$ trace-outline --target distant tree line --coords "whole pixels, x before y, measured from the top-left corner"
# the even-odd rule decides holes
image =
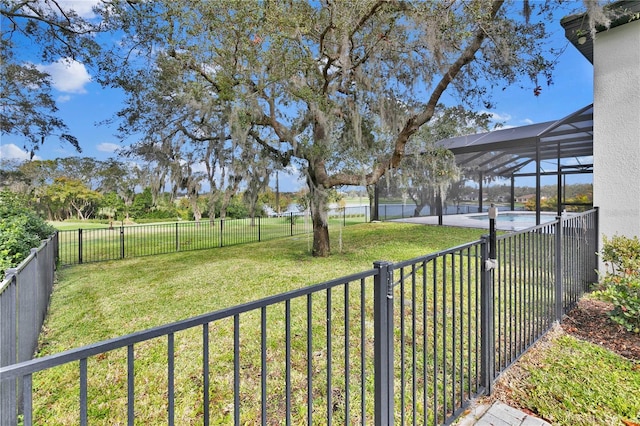
[[[584,196],[586,196],[591,199],[593,188],[591,183],[583,183],[581,184],[571,184],[564,186],[563,190],[565,198],[574,198]],[[501,198],[509,198],[511,193],[510,185],[494,185],[483,188],[483,193],[491,200],[497,200]],[[540,192],[542,197],[548,198],[557,197],[557,184],[541,186]],[[516,186],[514,189],[514,193],[515,197],[520,197],[537,193],[535,187],[525,186]]]
[[[265,184],[257,189],[249,184],[237,185],[233,190],[219,191],[212,203],[211,192],[201,192],[200,186],[189,194],[188,189],[172,183],[170,177],[148,164],[139,164],[112,159],[102,161],[86,157],[72,157],[52,160],[39,160],[20,162],[3,162],[0,172],[0,189],[10,191],[26,203],[32,211],[49,220],[59,221],[73,219],[133,220],[137,221],[166,219],[181,220],[252,217],[263,215],[269,209],[274,212],[286,211],[289,205],[297,203],[304,205],[304,193],[276,193]]]

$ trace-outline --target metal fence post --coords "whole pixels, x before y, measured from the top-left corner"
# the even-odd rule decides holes
[[[481,382],[485,389],[486,395],[491,395],[493,390],[493,384],[495,364],[495,336],[494,321],[493,270],[495,266],[494,262],[489,256],[490,236],[483,235],[481,245],[481,262],[482,266],[481,283],[481,313],[480,317],[481,325],[481,350],[480,354],[481,358],[480,366],[481,370]]]
[[[60,254],[59,249],[60,248],[59,241],[60,235],[58,230],[56,230],[54,234],[55,238],[54,237],[55,245],[55,249],[54,253],[55,253],[54,263],[57,263],[60,258]]]
[[[261,216],[258,216],[258,242],[261,242]]]
[[[293,236],[294,234],[294,219],[293,212],[290,212],[290,236]]]
[[[394,419],[394,385],[393,324],[393,276],[391,268],[392,262],[378,261],[373,264],[378,271],[374,281],[374,389],[374,414],[375,426],[382,426],[393,425]]]
[[[563,249],[562,238],[563,229],[561,216],[557,216],[556,219],[558,223],[556,227],[555,244],[555,317],[556,321],[561,321],[564,313],[563,302],[563,271],[562,264],[563,260],[562,253]]]
[[[224,221],[226,219],[221,218],[220,221],[220,247],[223,247],[223,239]]]
[[[592,279],[594,283],[598,283],[599,274],[598,276],[599,266],[599,213],[599,207],[595,205],[594,209],[593,220],[594,227],[592,236],[595,250],[593,254],[594,258],[594,264]]]
[[[176,222],[175,225],[175,232],[176,252],[179,251],[180,247],[179,239],[179,235],[178,222]]]
[[[78,263],[81,264],[83,263],[82,254],[82,228],[79,228],[78,231]]]
[[[121,259],[124,259],[125,257],[125,247],[124,228],[125,230],[124,226],[121,226],[120,233],[120,253]]]

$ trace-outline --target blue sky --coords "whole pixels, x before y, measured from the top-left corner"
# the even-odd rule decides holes
[[[80,155],[70,145],[51,138],[37,151],[36,159],[48,159],[82,155],[102,160],[115,156],[115,151],[123,146],[115,136],[116,127],[98,124],[110,118],[122,107],[123,95],[119,90],[103,88],[94,81],[89,70],[79,63],[65,63],[61,61],[53,64],[37,64],[37,66],[51,74],[54,97],[58,100],[59,115],[69,127],[70,133],[77,137],[83,151]],[[566,13],[559,14],[557,21],[547,24],[555,47],[567,47],[559,58],[551,86],[543,86],[539,97],[533,95],[533,82],[523,81],[524,89],[515,85],[503,91],[499,90],[493,93],[493,103],[495,108],[488,112],[493,113],[496,121],[512,127],[560,119],[593,102],[593,66],[564,38],[564,31],[560,24],[560,18],[583,8],[581,0],[566,4]],[[0,142],[0,158],[5,159],[26,159],[29,155],[22,149],[23,143],[18,135],[2,135]],[[97,0],[70,0],[64,2],[86,18],[91,16],[90,6]],[[280,190],[293,191],[303,186],[303,182],[292,176],[280,175]],[[519,180],[518,185],[530,185],[529,180]]]

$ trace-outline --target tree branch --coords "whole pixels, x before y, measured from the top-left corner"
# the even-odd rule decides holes
[[[289,150],[284,152],[278,150],[270,145],[263,139],[259,135],[254,129],[249,131],[249,135],[253,137],[258,143],[272,155],[274,159],[280,163],[284,167],[289,165],[293,156],[293,150]]]
[[[438,83],[435,87],[423,111],[410,117],[396,138],[394,150],[389,159],[380,163],[372,172],[366,176],[366,180],[367,184],[374,184],[389,169],[398,167],[404,155],[405,146],[409,139],[420,127],[431,119],[434,113],[438,101],[446,89],[459,73],[463,67],[472,61],[480,48],[487,35],[483,28],[479,25],[471,42],[461,54],[456,61],[451,64]],[[492,3],[490,16],[494,19],[505,0],[497,0]]]
[[[221,89],[220,88],[216,81],[211,78],[201,67],[196,66],[194,62],[190,59],[185,62],[183,62],[186,67],[190,70],[196,73],[204,79],[210,84],[212,85],[215,90],[219,93]],[[172,49],[168,51],[168,55],[173,58],[177,60],[182,62],[180,55],[174,50],[176,49]]]
[[[20,18],[32,20],[41,22],[47,25],[58,29],[64,32],[71,33],[78,36],[90,34],[95,31],[92,28],[87,30],[82,31],[71,28],[71,23],[68,17],[64,15],[68,23],[68,26],[66,26],[53,20],[38,13],[39,11],[32,9],[34,8],[28,7],[34,14],[30,15],[21,13],[7,11],[3,11],[2,15],[9,19],[13,22],[13,18]]]

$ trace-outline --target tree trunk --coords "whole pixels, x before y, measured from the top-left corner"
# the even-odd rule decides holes
[[[313,242],[312,255],[316,257],[326,257],[330,255],[330,243],[327,217],[328,203],[326,191],[321,185],[317,185],[311,176],[307,176],[307,181],[310,191],[309,196],[310,198],[309,203],[313,226]]]
[[[202,215],[197,205],[198,204],[194,204],[193,208],[192,206],[194,216],[194,220],[197,222],[200,222]]]
[[[366,185],[366,187],[369,203],[370,221],[379,221],[379,216],[378,193],[377,184]]]
[[[230,202],[231,196],[232,194],[230,193],[228,189],[223,193],[222,198],[220,205],[219,217],[222,221],[226,219],[226,213],[227,207]]]
[[[197,203],[197,192],[194,197],[194,195],[189,196],[189,199],[194,217],[194,220],[199,223],[202,217],[202,214]]]
[[[212,186],[208,195],[207,201],[209,221],[211,226],[213,226],[215,222],[216,215],[215,206],[217,198],[217,192],[214,192],[213,186]]]
[[[257,197],[250,196],[248,201],[249,207],[250,226],[253,227],[255,226],[256,206],[257,204]]]
[[[328,257],[330,254],[330,244],[328,226],[326,219],[326,213],[322,214],[318,212],[313,212],[312,208],[313,236],[313,244],[312,255],[316,257]]]
[[[79,220],[83,220],[85,219],[82,213],[82,209],[81,206],[76,205],[74,202],[71,202],[71,206],[75,209],[78,219]],[[70,215],[71,217],[71,214]]]

